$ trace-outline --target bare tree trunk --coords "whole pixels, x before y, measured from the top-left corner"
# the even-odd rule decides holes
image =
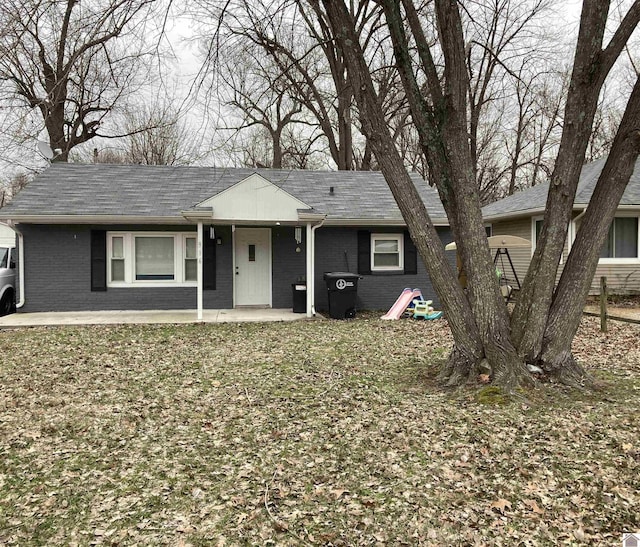
[[[508,314],[497,285],[494,266],[489,253],[468,145],[465,117],[466,113],[466,88],[462,79],[462,86],[445,90],[445,96],[454,98],[439,106],[448,122],[443,128],[444,138],[448,144],[446,154],[442,147],[432,158],[441,168],[436,175],[441,193],[451,198],[445,205],[456,234],[456,241],[465,243],[458,248],[463,262],[471,272],[468,301],[452,273],[429,218],[395,147],[375,93],[367,67],[357,41],[350,16],[343,3],[328,1],[323,2],[337,39],[342,44],[348,43],[350,47],[345,49],[345,56],[360,112],[363,130],[368,139],[415,242],[428,268],[431,279],[450,320],[456,343],[448,364],[440,378],[447,383],[458,384],[475,379],[480,361],[485,355],[492,368],[493,381],[511,390],[529,378],[509,339]],[[440,33],[454,41],[455,26],[461,22],[448,11],[457,7],[446,0],[439,5],[444,26]],[[449,74],[449,83],[461,82]],[[459,70],[460,66],[452,62],[453,71]]]
[[[609,9],[609,0],[584,0],[573,71],[566,105],[564,129],[556,163],[549,189],[542,231],[512,317],[512,339],[520,354],[529,362],[535,362],[541,353],[548,314],[551,306],[556,274],[566,239],[575,195],[597,105],[598,96],[607,75],[640,18],[640,2],[635,2],[604,51],[602,45]]]
[[[557,376],[565,383],[580,384],[586,382],[586,376],[571,354],[571,343],[579,326],[583,306],[598,264],[600,252],[608,234],[609,228],[640,153],[640,78],[636,83],[609,155],[600,176],[558,285],[546,327],[540,363],[547,373]]]

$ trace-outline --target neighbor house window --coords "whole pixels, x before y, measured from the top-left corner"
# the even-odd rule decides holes
[[[403,242],[404,238],[403,234],[371,234],[371,267],[372,271],[394,271],[403,269]]]
[[[193,285],[197,280],[197,238],[191,233],[174,233],[152,232],[141,233],[112,232],[108,234],[108,274],[109,284],[113,286],[135,285],[148,286],[187,284]]]
[[[607,238],[603,247],[600,253],[600,258],[609,259],[621,259],[638,258],[638,217],[616,217],[610,226]]]
[[[532,217],[532,231],[531,240],[532,244],[531,249],[531,256],[533,256],[537,246],[541,234],[543,223],[544,218],[541,216],[537,217]],[[569,247],[569,233],[567,233],[567,238],[565,242],[565,249],[562,254],[560,258],[560,264],[563,264],[565,257],[565,253],[568,253]]]

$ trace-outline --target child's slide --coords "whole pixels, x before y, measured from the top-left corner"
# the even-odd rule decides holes
[[[417,298],[422,300],[422,295],[420,289],[415,289],[405,288],[387,313],[380,318],[384,320],[395,320],[399,319],[413,300]]]

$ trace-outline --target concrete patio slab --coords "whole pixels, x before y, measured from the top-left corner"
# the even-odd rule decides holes
[[[0,328],[9,328],[43,326],[74,325],[150,324],[199,323],[196,310],[152,310],[148,311],[126,310],[112,311],[52,312],[28,313],[15,313],[0,318]],[[239,322],[265,322],[307,320],[306,314],[293,313],[291,309],[243,309],[204,310],[202,323]]]

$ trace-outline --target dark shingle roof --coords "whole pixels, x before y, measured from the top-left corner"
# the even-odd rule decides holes
[[[256,173],[312,207],[314,212],[327,214],[327,222],[354,219],[389,220],[401,221],[402,217],[382,174],[378,172],[350,171],[316,171],[231,168],[54,163],[24,188],[10,204],[0,211],[0,216],[6,218],[19,215],[40,216],[75,215],[80,216],[103,215],[119,215],[129,217],[153,217],[182,218],[181,213]],[[415,177],[421,195],[434,222],[446,222],[446,216],[436,191],[428,186],[422,179]],[[334,194],[330,196],[329,187],[334,187]]]
[[[520,192],[488,205],[483,208],[483,214],[485,218],[489,219],[530,214],[544,210],[546,203],[549,185],[545,183]],[[606,158],[604,158],[583,166],[577,191],[573,206],[582,208],[588,205],[599,176],[604,166]],[[640,207],[640,160],[638,160],[625,192],[619,205]]]

